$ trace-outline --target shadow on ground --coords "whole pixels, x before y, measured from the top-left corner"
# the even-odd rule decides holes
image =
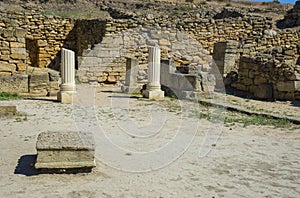
[[[36,169],[34,166],[34,165],[36,161],[37,155],[33,154],[27,154],[29,155],[24,155],[19,158],[18,163],[15,169],[14,174],[18,174],[28,176],[33,176],[41,174],[71,174],[84,173],[88,173],[92,172],[92,168],[81,168],[61,169]]]
[[[25,100],[28,100],[41,101],[56,102],[56,103],[60,102],[56,99],[50,98],[25,98]]]
[[[36,155],[32,154],[28,154],[30,155],[24,155],[19,158],[18,163],[15,169],[14,174],[19,174],[29,176],[37,175],[41,172],[33,167],[36,161]]]

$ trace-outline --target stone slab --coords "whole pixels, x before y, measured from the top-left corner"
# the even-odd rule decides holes
[[[152,90],[148,91],[150,90],[146,90],[143,92],[143,96],[150,99],[160,99],[164,98],[164,91],[158,90]]]
[[[16,106],[0,106],[0,117],[8,117],[13,116],[17,114],[17,111]]]
[[[35,168],[40,169],[60,169],[83,168],[91,168],[96,166],[94,156],[95,146],[92,133],[65,132],[43,132],[38,135],[36,146],[37,152],[37,158]]]
[[[26,75],[21,75],[19,76],[0,76],[0,92],[13,93],[28,93],[28,76]]]
[[[141,88],[140,87],[136,85],[137,86],[128,86],[125,85],[121,86],[121,88],[122,92],[127,93],[140,93]]]

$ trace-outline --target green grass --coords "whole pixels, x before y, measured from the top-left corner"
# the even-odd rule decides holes
[[[5,93],[0,93],[0,101],[7,100],[15,100],[22,99],[22,97],[20,97],[17,93],[11,94],[12,93],[7,93],[3,92]]]
[[[267,116],[252,114],[254,115],[236,114],[232,114],[230,115],[225,117],[224,122],[225,123],[239,123],[243,125],[243,127],[246,127],[252,125],[258,125],[265,126],[270,125],[268,126],[273,126],[276,128],[284,128],[288,126],[291,126],[292,123],[287,119],[275,119],[271,117]]]
[[[202,112],[198,114],[199,119],[206,119],[213,122],[220,122],[224,121],[224,125],[227,126],[231,126],[236,124],[240,124],[244,127],[246,127],[252,125],[270,126],[274,126],[276,128],[284,128],[288,127],[289,128],[293,128],[293,126],[292,122],[287,119],[277,119],[267,116],[252,114],[254,115],[248,115],[240,113],[232,112],[223,112],[222,114],[214,115],[206,111],[207,112]]]

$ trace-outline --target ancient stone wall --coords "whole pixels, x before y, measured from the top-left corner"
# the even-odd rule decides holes
[[[97,43],[85,50],[83,56],[79,58],[77,74],[81,82],[97,81],[101,83],[114,83],[120,80],[124,80],[125,62],[124,56],[133,56],[138,58],[140,65],[139,77],[140,82],[144,82],[147,77],[146,67],[147,57],[147,46],[158,45],[162,48],[162,58],[170,58],[174,60],[177,66],[182,65],[187,65],[192,66],[201,65],[205,70],[209,70],[208,65],[210,59],[205,50],[212,54],[214,42],[228,40],[235,40],[239,43],[238,52],[241,55],[248,55],[253,56],[274,46],[279,46],[283,44],[293,45],[297,45],[299,41],[299,32],[291,29],[282,31],[274,28],[270,18],[266,18],[254,16],[247,16],[235,18],[216,19],[184,18],[180,20],[172,18],[156,18],[147,16],[133,20],[134,19],[122,19],[109,20],[106,24],[105,35],[101,43]]]
[[[239,68],[237,72],[238,77],[236,82],[233,82],[230,86],[239,90],[247,92],[253,94],[255,97],[263,99],[287,99],[289,100],[300,99],[300,65],[294,60],[297,60],[290,57],[297,54],[299,59],[299,46],[285,46],[283,47],[277,47],[272,50],[273,54],[259,54],[253,57],[245,56],[241,57],[239,63]]]
[[[116,83],[125,79],[125,56],[138,58],[140,67],[138,79],[143,83],[147,78],[147,72],[148,46],[156,45],[161,47],[162,57],[174,60],[176,66],[200,66],[203,72],[209,72],[213,47],[216,42],[228,40],[234,40],[238,42],[238,56],[255,56],[261,52],[268,53],[274,48],[285,46],[283,53],[279,53],[275,60],[297,60],[299,53],[296,49],[299,44],[299,31],[295,29],[277,29],[274,25],[271,18],[241,14],[232,19],[222,16],[217,19],[199,18],[203,15],[189,16],[185,15],[181,17],[172,16],[156,17],[150,14],[134,18],[101,20],[97,19],[89,20],[73,20],[56,17],[44,16],[36,11],[21,13],[17,12],[1,13],[0,24],[0,75],[5,76],[29,73],[25,70],[29,66],[43,68],[47,67],[59,70],[60,60],[60,50],[63,46],[76,52],[77,77],[82,82]],[[249,87],[245,90],[250,91]]]
[[[298,26],[300,26],[300,0],[296,1],[294,6],[293,9],[289,10],[287,14],[285,15],[284,19],[279,21],[277,24],[278,27],[281,28],[290,28]]]
[[[61,48],[68,38],[69,32],[73,29],[74,23],[71,19],[64,19],[57,17],[47,17],[42,15],[36,11],[32,11],[30,12],[0,12],[0,42],[1,52],[0,61],[7,62],[12,66],[16,66],[14,71],[22,71],[26,70],[26,64],[30,66],[43,68],[47,67],[58,68],[59,63],[56,57]]]
[[[57,17],[45,17],[35,10],[30,12],[0,12],[0,79],[1,85],[0,92],[13,92],[38,96],[55,95],[59,87],[59,76],[56,72],[43,71],[34,68],[46,68],[46,67],[58,69],[60,64],[59,53],[62,46],[70,43],[69,33],[73,29],[74,23],[71,19],[64,19]],[[73,41],[71,46],[75,46]]]

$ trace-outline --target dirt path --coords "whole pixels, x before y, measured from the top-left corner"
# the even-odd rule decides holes
[[[43,100],[25,100],[0,102],[0,105],[9,104],[17,105],[19,111],[29,114],[10,119],[0,119],[0,197],[132,197],[300,197],[300,135],[299,130],[281,129],[270,126],[250,126],[245,128],[239,125],[224,127],[221,133],[215,123],[210,122],[204,119],[199,120],[193,116],[193,108],[201,108],[192,104],[182,104],[175,100],[153,101],[135,97],[129,98],[122,94],[97,90],[95,96],[95,106],[92,92],[79,92],[81,100],[76,100],[75,105],[65,105],[51,101]],[[68,174],[37,174],[30,166],[34,161],[36,137],[41,132],[47,130],[76,130],[76,128],[83,128],[94,132],[97,144],[97,166],[92,173]],[[202,158],[198,156],[211,146],[212,150]],[[219,140],[211,145],[207,144],[213,142]]]

